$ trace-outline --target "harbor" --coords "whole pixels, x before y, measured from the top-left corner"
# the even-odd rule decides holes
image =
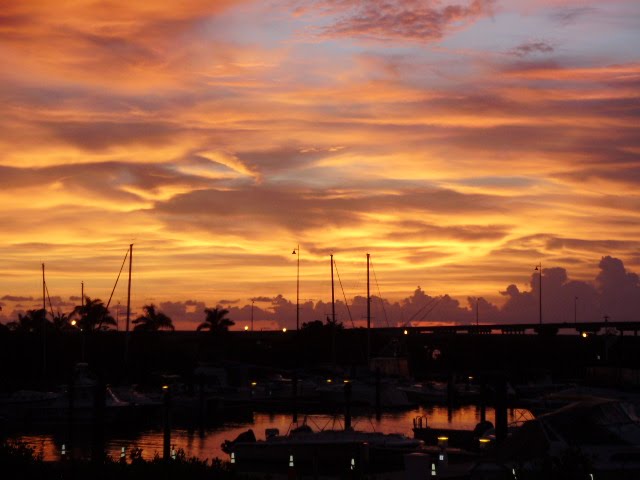
[[[73,349],[74,336],[49,337],[50,352],[62,352],[50,365],[49,386],[43,389],[37,375],[21,388],[0,397],[0,411],[5,443],[29,445],[44,462],[94,463],[100,457],[124,463],[189,458],[211,463],[220,462],[239,473],[259,475],[340,476],[356,470],[358,475],[404,475],[414,467],[447,478],[476,479],[509,478],[515,468],[523,479],[537,470],[540,460],[556,458],[566,449],[600,453],[600,459],[590,464],[598,478],[614,478],[614,474],[637,471],[635,460],[638,442],[634,409],[640,404],[640,396],[629,367],[637,337],[619,335],[617,343],[601,336],[586,339],[579,335],[478,335],[420,333],[371,329],[370,336],[373,354],[394,348],[395,357],[373,356],[369,369],[350,359],[354,349],[340,348],[334,358],[331,349],[313,351],[322,337],[301,332],[227,332],[224,339],[178,332],[132,335],[128,360],[132,368],[121,370],[122,361],[102,356],[101,351],[117,352],[126,336],[118,332],[94,334],[87,343],[86,362],[73,363],[78,351]],[[340,331],[336,343],[364,341],[366,330]],[[540,350],[567,355],[542,366],[530,352]],[[561,434],[560,426],[578,421],[586,428],[582,435]],[[2,354],[20,356],[20,337],[13,336]],[[195,341],[201,357],[211,361],[187,360]],[[300,369],[286,369],[292,355],[299,359]],[[597,360],[604,346],[608,348],[607,363]],[[472,363],[464,358],[480,351],[485,352]],[[160,353],[169,349],[174,355],[161,361]],[[272,352],[268,362],[258,362],[265,351]],[[570,468],[577,468],[586,457],[578,456]],[[149,358],[158,359],[151,371],[146,366]],[[506,469],[506,475],[495,477],[495,469]],[[66,361],[69,367],[58,370],[58,365]],[[68,379],[56,385],[55,378]]]

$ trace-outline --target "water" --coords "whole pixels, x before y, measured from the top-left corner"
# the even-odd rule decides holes
[[[183,449],[188,457],[194,456],[203,459],[219,458],[227,461],[229,456],[221,450],[222,441],[235,439],[239,434],[251,428],[259,439],[264,438],[265,428],[278,428],[281,434],[285,434],[291,427],[291,414],[253,413],[253,419],[232,423],[226,423],[219,427],[198,431],[179,429],[172,430],[171,443],[178,449]],[[379,420],[374,416],[353,414],[352,425],[354,429],[390,433],[403,433],[412,438],[413,418],[420,416],[427,417],[428,425],[436,428],[473,429],[480,419],[480,409],[475,406],[463,406],[448,410],[446,406],[428,406],[400,412],[384,413]],[[120,457],[122,447],[128,452],[133,448],[141,448],[143,458],[150,459],[157,454],[162,456],[163,444],[163,432],[158,429],[125,434],[109,433],[106,442],[106,451],[114,460]],[[62,446],[65,441],[65,434],[47,433],[13,435],[12,439],[29,443],[46,460],[59,460]],[[343,417],[320,414],[306,416],[308,424],[314,429],[343,428]],[[91,432],[85,432],[84,436],[76,433],[74,453],[75,458],[90,456]],[[522,420],[522,415],[531,415],[526,411],[510,409],[508,413],[509,423]],[[486,416],[487,420],[494,422],[494,410],[487,407]],[[306,415],[298,415],[299,424],[303,421]]]

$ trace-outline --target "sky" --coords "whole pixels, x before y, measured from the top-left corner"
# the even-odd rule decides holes
[[[362,323],[366,283],[366,253],[372,254],[372,294],[378,297],[374,323],[397,325],[412,322],[472,322],[476,298],[481,297],[481,321],[536,321],[540,263],[543,267],[544,319],[602,318],[638,320],[640,253],[640,4],[635,0],[421,0],[187,0],[179,2],[0,0],[0,281],[0,323],[41,304],[41,263],[46,264],[47,286],[56,309],[71,310],[78,301],[82,281],[90,298],[108,299],[130,243],[134,243],[132,308],[154,303],[170,314],[179,328],[191,329],[201,320],[203,307],[226,306],[239,329],[249,318],[253,298],[255,320],[264,328],[295,324],[297,259],[291,251],[299,245],[301,314],[304,322],[327,315],[331,292],[329,254],[334,254],[342,288],[336,280],[336,298],[352,306],[352,319],[341,304],[339,317],[346,325]],[[116,288],[112,304],[126,304],[126,270]],[[425,305],[434,299],[439,303],[427,316]]]

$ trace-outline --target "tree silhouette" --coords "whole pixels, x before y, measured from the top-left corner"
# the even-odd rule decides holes
[[[117,326],[116,322],[111,315],[100,299],[92,299],[85,295],[84,305],[76,306],[72,312],[71,316],[78,316],[79,318],[77,324],[82,330],[86,331],[107,330],[111,326]]]
[[[303,322],[301,329],[302,331],[309,332],[317,333],[322,332],[324,326],[321,320],[316,320],[308,322]]]
[[[41,331],[45,324],[49,329],[49,323],[46,317],[47,313],[45,309],[36,309],[32,310],[28,310],[25,314],[18,314],[18,320],[7,323],[7,327],[12,331],[33,332]]]
[[[301,329],[302,331],[306,331],[314,333],[320,333],[326,331],[343,330],[344,328],[343,324],[337,321],[333,322],[328,315],[326,318],[326,323],[324,323],[320,320],[316,320],[308,322],[303,322]]]
[[[208,330],[212,333],[222,333],[227,332],[229,327],[235,325],[235,322],[225,317],[230,311],[219,306],[215,308],[205,308],[204,312],[206,316],[205,321],[197,327],[197,331]]]
[[[53,325],[57,330],[62,332],[69,331],[73,329],[71,322],[71,314],[67,314],[58,312],[53,318]]]
[[[174,329],[171,318],[161,312],[157,311],[154,304],[151,304],[143,306],[144,314],[133,320],[134,327],[134,331],[156,331],[164,329],[173,331]]]

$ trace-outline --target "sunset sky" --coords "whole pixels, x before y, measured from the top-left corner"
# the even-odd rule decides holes
[[[540,262],[561,285],[571,280],[602,290],[606,273],[616,270],[635,296],[640,260],[640,5],[637,0],[402,0],[186,0],[181,2],[0,0],[0,302],[2,323],[39,304],[42,262],[46,263],[49,292],[64,311],[76,304],[82,280],[88,295],[107,301],[129,244],[134,243],[132,301],[136,313],[146,303],[164,304],[185,329],[198,322],[178,313],[200,314],[200,307],[221,304],[236,308],[235,319],[244,319],[252,297],[265,297],[255,306],[273,312],[279,301],[288,308],[270,321],[290,325],[296,292],[296,257],[291,250],[300,244],[300,299],[304,303],[330,300],[329,253],[334,253],[347,299],[366,294],[365,253],[371,254],[377,282],[371,290],[392,302],[448,294],[466,310],[469,297],[485,297],[488,309],[503,309],[512,283],[520,294],[535,289],[534,267]],[[126,303],[125,273],[113,300]],[[577,290],[556,301],[572,311]]]

